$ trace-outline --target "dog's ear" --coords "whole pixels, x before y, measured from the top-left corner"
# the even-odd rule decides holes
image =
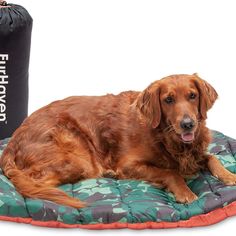
[[[218,95],[214,88],[208,83],[205,80],[201,79],[196,73],[192,75],[195,77],[194,80],[195,85],[197,88],[199,92],[199,112],[201,116],[201,118],[205,120],[207,117],[207,111],[211,108],[218,97]]]
[[[152,127],[152,128],[156,128],[160,124],[161,118],[161,114],[160,97],[159,99],[160,93],[160,83],[157,81],[153,83],[141,93],[140,94],[137,99],[137,103],[136,104],[142,115],[146,118],[148,122]]]

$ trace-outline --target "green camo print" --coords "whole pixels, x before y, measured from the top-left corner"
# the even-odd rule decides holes
[[[49,201],[37,200],[22,197],[15,189],[11,182],[4,176],[0,169],[0,215],[5,216],[31,218],[37,221],[56,221],[63,222],[67,224],[92,224],[101,223],[124,222],[134,223],[141,222],[154,221],[153,222],[186,220],[195,215],[206,213],[218,208],[220,208],[236,200],[236,186],[226,186],[207,171],[201,172],[193,178],[186,181],[191,190],[200,198],[191,204],[182,204],[176,203],[174,196],[170,193],[154,187],[143,181],[127,180],[117,180],[105,178],[97,179],[91,179],[73,184],[67,184],[59,187],[70,195],[90,203],[88,207],[79,210],[69,207],[62,206]],[[236,173],[236,140],[228,137],[217,131],[212,131],[213,135],[213,140],[209,147],[208,151],[218,157],[226,168],[232,172]],[[8,140],[0,141],[0,155],[6,145]]]

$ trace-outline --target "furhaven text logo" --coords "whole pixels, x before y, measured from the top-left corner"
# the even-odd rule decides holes
[[[7,119],[6,112],[7,109],[6,104],[6,99],[7,87],[8,81],[7,68],[8,54],[0,54],[0,122],[2,122],[7,123]]]

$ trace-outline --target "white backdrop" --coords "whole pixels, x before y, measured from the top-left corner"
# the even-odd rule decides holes
[[[236,55],[236,28],[235,0],[200,0],[196,1],[184,0],[161,0],[157,1],[147,0],[86,0],[82,1],[78,0],[65,1],[59,0],[42,1],[16,0],[14,2],[26,7],[34,19],[30,69],[30,98],[29,107],[31,112],[52,101],[72,95],[97,95],[107,93],[118,93],[125,90],[142,90],[152,81],[171,74],[196,72],[215,87],[219,94],[219,98],[214,107],[209,113],[208,127],[221,131],[228,135],[236,137],[236,127],[235,123],[236,111],[235,105]],[[142,234],[185,235],[221,235],[227,230],[233,229],[236,222],[236,218],[232,218],[217,225],[205,228],[181,229],[138,232]],[[0,233],[21,233],[26,235],[48,235],[54,233],[60,235],[79,234],[91,235],[95,232],[80,230],[67,230],[45,229],[9,223],[0,223]],[[136,232],[125,230],[111,232],[115,234],[126,233],[130,235],[136,234]],[[104,235],[112,233],[105,231],[95,233]]]

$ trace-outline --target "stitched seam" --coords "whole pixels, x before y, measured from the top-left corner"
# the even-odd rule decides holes
[[[120,202],[127,206],[128,208],[127,217],[126,215],[127,222],[128,220],[128,215],[130,214],[132,218],[131,219],[132,222],[130,223],[134,223],[134,218],[135,218],[133,213],[132,210],[131,206],[130,206],[129,202],[125,202],[121,192],[120,187],[119,180],[117,181],[115,181],[116,188],[118,189],[119,194],[120,198]]]
[[[75,198],[75,194],[74,191],[75,193],[74,188],[74,184],[71,184],[72,187],[71,188],[72,197]],[[80,209],[75,208],[73,209],[77,209],[76,210],[78,214],[78,216],[81,216],[82,213]],[[82,224],[83,223],[82,220],[79,220],[79,223]]]
[[[220,187],[215,190],[213,189],[209,181],[208,182],[208,178],[205,178],[205,180],[208,184],[209,187],[211,191],[215,196],[219,197],[219,198],[221,202],[222,207],[224,203],[222,200],[222,199],[221,195],[217,192],[215,191],[217,191],[222,188]],[[208,209],[207,208],[208,212],[212,211],[212,209]],[[201,174],[202,176],[202,171]]]

